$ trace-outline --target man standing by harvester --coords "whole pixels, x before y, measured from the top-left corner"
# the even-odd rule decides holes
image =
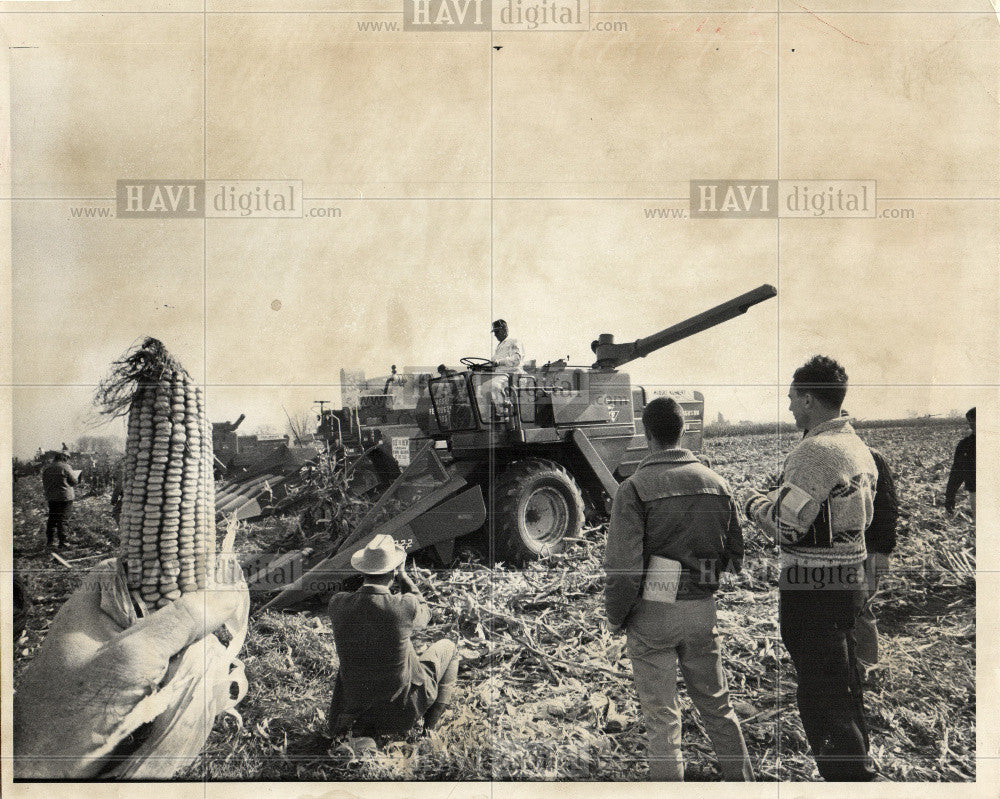
[[[339,668],[334,687],[329,720],[331,736],[352,732],[362,736],[404,735],[423,717],[425,731],[433,729],[451,702],[460,661],[455,644],[448,640],[437,641],[418,656],[411,641],[412,632],[427,625],[430,614],[417,587],[404,569],[406,554],[389,535],[378,535],[351,557],[352,567],[366,576],[358,591],[335,593],[328,603],[339,662]],[[402,593],[392,594],[389,587],[397,580]]]
[[[726,781],[753,781],[753,772],[739,722],[730,703],[718,631],[714,595],[722,570],[740,571],[743,557],[743,539],[735,504],[723,479],[678,444],[684,427],[683,410],[672,398],[656,398],[643,410],[643,424],[650,453],[620,486],[614,499],[605,555],[607,616],[613,630],[626,629],[628,652],[648,736],[650,780],[682,782],[681,716],[676,687],[678,665],[684,675],[686,688],[713,743]]]
[[[972,516],[975,520],[976,462],[976,440],[975,431],[976,409],[972,408],[966,413],[966,418],[971,429],[971,434],[960,441],[956,448],[952,467],[946,489],[945,509],[949,515],[954,512],[958,491],[964,486],[969,494],[969,503]]]
[[[68,453],[65,449],[54,455],[51,463],[42,471],[42,479],[45,498],[48,504],[48,515],[46,527],[47,546],[66,547],[66,530],[75,498],[75,487],[78,483],[78,474],[70,466]]]
[[[789,392],[790,406],[797,428],[809,431],[786,459],[777,489],[766,495],[751,489],[743,498],[744,513],[772,536],[781,549],[781,574],[779,584],[780,634],[793,660],[798,678],[797,700],[802,722],[822,779],[829,781],[870,781],[876,777],[868,754],[869,744],[855,644],[854,626],[868,594],[864,591],[865,531],[872,521],[877,469],[871,454],[840,409],[847,392],[848,375],[841,365],[829,357],[817,356],[795,371]]]
[[[492,331],[498,342],[492,359],[498,371],[513,373],[521,371],[523,356],[523,352],[518,340],[510,337],[507,322],[502,319],[497,319],[492,324]]]

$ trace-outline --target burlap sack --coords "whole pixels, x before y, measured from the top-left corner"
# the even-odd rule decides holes
[[[219,713],[230,713],[241,721],[235,709],[248,690],[243,665],[237,657],[247,634],[250,601],[242,571],[231,552],[231,535],[217,561],[217,590],[225,590],[233,612],[223,625],[225,646],[213,632],[171,657],[165,675],[154,674],[155,669],[143,669],[143,679],[150,681],[123,695],[108,696],[108,686],[120,684],[121,659],[92,657],[85,663],[87,679],[69,691],[65,687],[74,674],[74,640],[100,640],[129,629],[147,610],[141,601],[134,604],[118,561],[111,558],[97,565],[57,615],[46,639],[22,680],[23,689],[15,699],[15,777],[57,778],[168,779],[194,761],[203,747]],[[59,691],[45,691],[46,682],[60,685]],[[99,605],[94,599],[87,591],[99,591]],[[59,637],[47,648],[48,637]]]
[[[248,689],[243,663],[237,657],[244,644],[248,629],[249,595],[241,569],[232,553],[218,555],[217,582],[241,588],[245,595],[238,614],[224,625],[230,641],[225,647],[213,633],[172,658],[165,682],[159,690],[140,702],[116,734],[123,737],[131,734],[142,725],[151,722],[151,726],[143,732],[141,745],[124,760],[102,775],[109,778],[141,780],[152,779],[168,779],[194,761],[205,745],[219,713],[229,713],[242,725],[242,719],[235,707],[244,697]],[[114,592],[108,594],[109,601],[120,602],[124,574],[114,581]]]

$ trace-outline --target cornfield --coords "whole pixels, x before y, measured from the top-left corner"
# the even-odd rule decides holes
[[[321,600],[295,613],[264,613],[252,618],[244,656],[250,691],[242,706],[244,725],[220,718],[200,761],[181,777],[214,780],[636,780],[645,777],[645,740],[623,639],[602,629],[604,526],[588,527],[562,554],[521,570],[487,569],[477,557],[459,549],[456,567],[444,571],[420,564],[412,571],[432,610],[433,622],[419,634],[418,647],[445,636],[457,641],[463,659],[457,700],[434,733],[397,740],[329,740],[326,717],[337,666],[332,631]],[[953,446],[964,433],[959,425],[863,430],[862,437],[886,455],[896,475],[901,505],[899,544],[874,607],[882,634],[883,663],[871,676],[865,695],[873,755],[887,779],[904,781],[971,781],[975,779],[975,528],[969,515],[945,516],[941,507]],[[795,673],[778,634],[775,553],[755,531],[747,529],[747,569],[724,584],[717,597],[730,691],[760,780],[818,780],[795,705]],[[36,548],[44,515],[35,478],[23,478],[15,494],[15,566],[27,576],[36,605],[16,652],[16,669],[29,660],[50,619],[79,576],[61,567],[50,568]],[[791,434],[711,438],[704,450],[734,490],[763,482],[798,438]],[[714,753],[682,688],[686,780],[719,780]],[[237,547],[247,551],[274,551],[278,542],[296,542],[301,534],[294,520],[275,518],[244,527]],[[94,498],[80,502],[81,543],[92,543],[94,559],[114,550],[109,511]]]

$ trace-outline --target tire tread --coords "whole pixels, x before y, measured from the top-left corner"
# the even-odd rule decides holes
[[[523,542],[518,530],[518,505],[527,482],[536,479],[540,473],[554,472],[568,490],[571,519],[576,518],[576,529],[567,530],[567,536],[577,533],[584,522],[585,512],[582,493],[576,481],[565,467],[554,461],[538,458],[526,458],[514,462],[496,478],[493,488],[493,516],[494,538],[497,551],[517,565],[535,559],[539,556]],[[562,550],[564,542],[560,541],[549,552],[556,553]]]

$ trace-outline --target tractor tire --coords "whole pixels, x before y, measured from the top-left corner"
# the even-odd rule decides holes
[[[514,462],[495,479],[492,510],[495,549],[513,563],[519,565],[546,555],[563,551],[565,537],[579,534],[584,521],[584,505],[581,491],[577,483],[564,467],[552,461],[539,459],[527,459]]]

